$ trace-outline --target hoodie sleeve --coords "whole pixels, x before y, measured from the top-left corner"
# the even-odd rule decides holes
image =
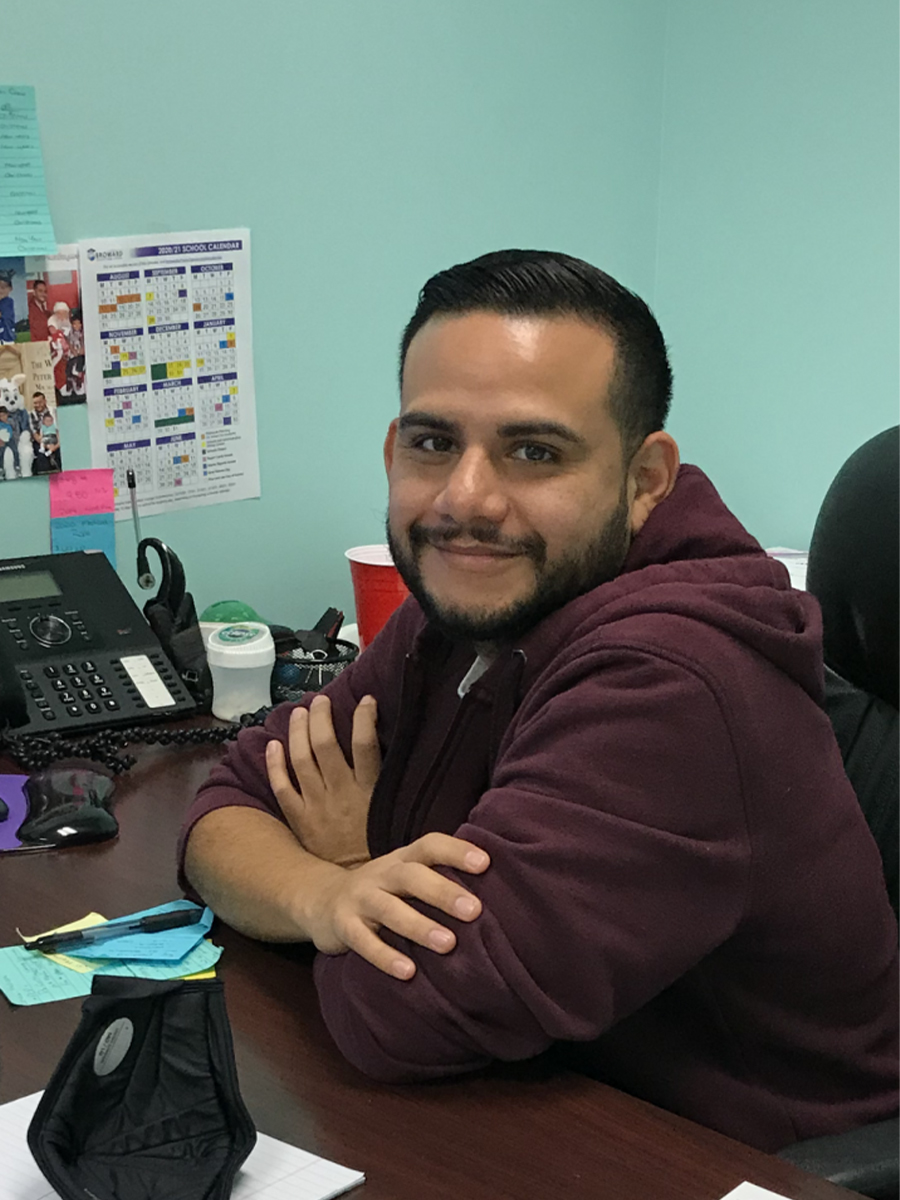
[[[183,888],[189,887],[184,874],[184,859],[187,840],[193,827],[203,816],[216,809],[231,806],[256,808],[284,821],[280,807],[269,785],[265,761],[265,747],[271,739],[281,740],[286,750],[290,717],[295,705],[288,703],[275,708],[262,726],[250,727],[240,732],[199,790],[190,808],[179,837],[178,850],[179,880]],[[418,607],[408,603],[396,612],[371,646],[321,691],[331,699],[333,719],[338,742],[349,761],[353,713],[363,696],[373,694],[379,702],[379,734],[383,748],[394,718],[394,690],[383,685],[383,679],[395,677],[409,642],[421,624]],[[307,707],[319,693],[306,693],[300,703]]]
[[[587,655],[557,678],[552,696],[530,695],[507,733],[492,783],[457,834],[488,850],[492,864],[483,876],[454,875],[484,903],[481,917],[468,925],[434,913],[458,935],[457,948],[443,957],[393,936],[388,939],[417,962],[417,974],[407,983],[386,976],[354,954],[317,957],[316,978],[325,1021],[344,1055],[367,1074],[386,1081],[418,1080],[475,1069],[492,1059],[515,1060],[535,1056],[556,1040],[591,1041],[667,987],[729,936],[740,918],[748,883],[749,847],[737,760],[720,698],[691,665],[640,650]]]

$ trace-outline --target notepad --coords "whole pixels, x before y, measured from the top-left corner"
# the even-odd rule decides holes
[[[364,1182],[365,1174],[339,1165],[263,1134],[258,1134],[256,1145],[237,1176],[231,1200],[329,1200]],[[0,1181],[0,1200],[51,1200],[58,1195],[46,1181],[33,1159],[27,1144],[26,1134],[41,1094],[37,1093],[0,1106],[0,1162],[3,1166]]]
[[[776,1193],[749,1182],[744,1182],[728,1193],[722,1200],[788,1200],[780,1193]]]

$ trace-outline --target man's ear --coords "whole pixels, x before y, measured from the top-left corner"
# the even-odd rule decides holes
[[[638,533],[655,507],[670,494],[675,483],[680,462],[679,448],[670,434],[658,430],[647,437],[633,457],[628,469],[628,487],[631,531],[633,535]]]
[[[385,469],[389,475],[392,465],[397,432],[399,420],[396,417],[390,424],[386,436],[383,449]]]

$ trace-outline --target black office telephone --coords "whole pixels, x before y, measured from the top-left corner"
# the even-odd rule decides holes
[[[0,730],[7,724],[16,735],[55,732],[90,734],[99,729],[191,714],[196,706],[146,620],[102,552],[83,552],[0,560]]]

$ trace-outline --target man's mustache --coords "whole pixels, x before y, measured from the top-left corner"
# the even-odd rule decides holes
[[[415,521],[407,532],[412,549],[417,550],[429,545],[439,548],[450,543],[464,539],[480,544],[494,547],[505,553],[524,555],[540,563],[546,558],[546,543],[540,535],[534,534],[520,538],[505,537],[494,524],[483,520],[429,527]]]

